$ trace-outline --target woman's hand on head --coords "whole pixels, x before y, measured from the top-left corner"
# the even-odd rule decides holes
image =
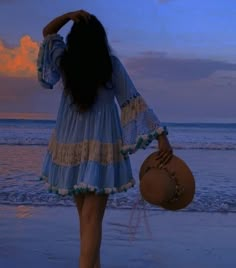
[[[89,20],[91,15],[87,11],[83,10],[79,10],[77,11],[69,12],[68,15],[69,18],[75,22],[79,22],[81,18],[82,19],[85,20],[87,23],[88,21]]]

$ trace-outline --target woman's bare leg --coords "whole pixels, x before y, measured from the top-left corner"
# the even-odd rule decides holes
[[[98,195],[91,193],[89,194],[83,194],[83,196],[75,196],[75,200],[79,214],[80,218],[80,268],[100,268],[100,249],[102,234],[102,222],[107,201],[109,195]]]
[[[80,240],[82,236],[81,220],[82,209],[84,201],[84,194],[78,194],[74,196],[74,198],[76,206],[78,213],[80,226],[79,230],[80,228]]]

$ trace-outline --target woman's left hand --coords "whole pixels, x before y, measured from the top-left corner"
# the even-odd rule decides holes
[[[166,135],[160,135],[158,138],[158,148],[159,150],[158,155],[158,159],[160,162],[160,163],[159,167],[161,168],[167,164],[169,162],[173,155],[173,150]]]

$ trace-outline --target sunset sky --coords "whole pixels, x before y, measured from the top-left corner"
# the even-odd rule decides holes
[[[236,122],[236,21],[236,0],[97,0],[43,0],[39,1],[25,0],[0,0],[0,116],[18,113],[31,114],[37,113],[48,114],[55,119],[61,92],[59,86],[53,91],[42,89],[37,82],[36,73],[36,61],[39,45],[42,40],[41,30],[52,18],[66,12],[81,9],[85,9],[97,16],[105,26],[111,46],[124,63],[137,88],[158,115],[162,121],[177,122]],[[60,33],[65,36],[71,26],[70,22]]]

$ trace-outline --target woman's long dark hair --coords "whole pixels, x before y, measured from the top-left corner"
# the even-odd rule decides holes
[[[61,58],[60,65],[63,76],[64,90],[66,94],[71,96],[73,104],[77,106],[81,112],[86,111],[94,104],[98,93],[98,88],[101,86],[106,86],[106,83],[112,78],[112,64],[110,56],[110,48],[107,40],[107,36],[104,27],[94,15],[91,15],[88,21],[82,18],[77,22],[74,23],[71,30],[67,36],[66,43],[67,46]]]

